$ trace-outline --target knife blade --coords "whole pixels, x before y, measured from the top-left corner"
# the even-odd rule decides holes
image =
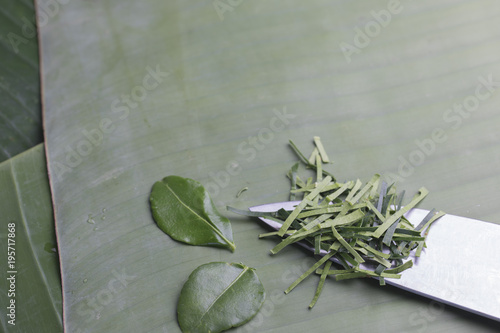
[[[420,257],[410,256],[414,263],[413,267],[405,271],[400,279],[386,279],[386,283],[429,298],[500,322],[500,257],[500,225],[458,216],[446,214],[434,223],[431,228],[426,240],[427,249],[423,251]],[[249,211],[274,212],[282,208],[286,210],[293,210],[301,201],[284,202],[267,204],[251,207]],[[414,208],[404,216],[415,225],[423,219],[429,211]],[[265,218],[259,217],[263,222],[274,230],[278,230],[282,224]],[[304,243],[299,244],[314,253],[314,248]]]

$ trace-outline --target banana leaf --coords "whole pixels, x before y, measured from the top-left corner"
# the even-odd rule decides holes
[[[341,179],[368,179],[377,171],[409,193],[425,185],[431,193],[421,206],[498,223],[500,216],[496,208],[496,194],[500,184],[497,168],[500,157],[498,108],[500,68],[499,17],[500,4],[494,1],[401,2],[373,1],[194,1],[38,1],[38,11],[51,19],[40,28],[44,119],[50,176],[62,270],[64,302],[64,327],[67,332],[180,332],[176,319],[176,306],[181,287],[195,267],[211,261],[241,262],[255,268],[269,296],[257,317],[234,331],[405,332],[429,331],[494,332],[497,323],[370,280],[333,282],[328,278],[314,310],[307,310],[318,279],[310,277],[286,297],[282,292],[315,261],[300,249],[289,247],[274,257],[268,254],[276,241],[256,238],[265,229],[255,221],[227,213],[232,222],[236,252],[189,246],[171,240],[154,223],[147,200],[153,184],[168,174],[197,179],[208,189],[220,211],[227,205],[243,208],[258,204],[287,200],[289,184],[285,174],[297,159],[287,144],[290,138],[304,151],[312,150],[312,137],[320,136],[333,163],[327,169]],[[236,196],[246,186],[248,190]]]
[[[35,19],[35,11],[33,1],[13,1],[1,0],[0,5],[0,53],[2,57],[0,65],[0,162],[20,153],[38,144],[43,141],[40,100],[39,66],[37,33]]]
[[[62,305],[61,284],[57,252],[57,248],[49,186],[45,162],[44,146],[41,144],[0,164],[0,211],[2,211],[0,240],[2,255],[2,274],[0,299],[1,307],[1,320],[0,332],[62,332]],[[13,256],[14,260],[8,260],[8,254]],[[13,226],[14,230],[8,230]]]

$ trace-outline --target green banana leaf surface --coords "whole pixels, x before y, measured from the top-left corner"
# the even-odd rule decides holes
[[[197,266],[213,261],[240,262],[256,269],[268,296],[258,316],[234,331],[249,332],[424,332],[495,332],[497,323],[388,286],[380,287],[375,279],[335,282],[328,279],[314,310],[307,310],[319,278],[311,276],[286,297],[282,292],[316,260],[298,248],[289,247],[273,257],[268,252],[277,242],[272,239],[259,240],[257,236],[266,230],[256,221],[223,211],[226,205],[241,208],[288,199],[289,182],[285,175],[297,159],[287,144],[290,138],[305,152],[312,151],[312,136],[320,136],[333,163],[328,168],[339,180],[361,178],[364,182],[377,172],[411,194],[424,185],[431,193],[420,207],[500,223],[496,200],[499,186],[500,72],[500,4],[495,1],[306,1],[159,1],[38,1],[38,12],[49,19],[39,29],[41,46],[44,124],[61,264],[64,302],[64,327],[67,332],[179,332],[175,309],[182,285]],[[186,246],[167,237],[153,221],[148,200],[153,183],[171,174],[200,181],[211,194],[216,206],[230,218],[236,246],[235,253],[215,248]],[[245,186],[248,190],[236,195]]]
[[[1,0],[0,5],[0,52],[1,56],[0,67],[0,161],[3,161],[34,146],[43,141],[40,98],[39,65],[37,31],[35,19],[35,10],[33,2],[29,0],[19,1],[11,1]]]
[[[0,208],[2,213],[0,239],[2,258],[2,274],[0,299],[1,307],[0,332],[62,332],[62,308],[61,285],[54,222],[45,159],[44,145],[41,144],[0,164],[0,183],[1,193]]]

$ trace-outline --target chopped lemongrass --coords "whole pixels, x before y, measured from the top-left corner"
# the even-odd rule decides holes
[[[346,242],[346,241],[338,232],[335,228],[336,227],[332,227],[332,232],[334,236],[344,247],[349,253],[351,253],[358,264],[364,262],[364,259],[359,255],[357,251],[352,248],[350,244]]]
[[[273,236],[277,236],[278,234],[276,230],[275,232],[271,232],[267,233],[259,234],[259,238],[264,238]]]
[[[368,275],[364,273],[360,272],[353,272],[351,273],[347,273],[335,275],[335,280],[338,281],[349,279],[360,278],[368,277]]]
[[[316,157],[319,156],[319,152],[317,148],[315,147],[308,160],[309,163],[312,164],[316,164]]]
[[[290,197],[289,196],[290,201],[294,201],[295,199],[296,194],[293,192],[291,191],[297,189],[297,175],[299,164],[298,162],[292,166],[290,171],[289,173],[289,177],[291,182],[291,186]]]
[[[332,179],[330,176],[327,176],[322,182],[318,184],[317,188],[307,195],[289,216],[283,224],[279,231],[279,235],[282,236],[286,233],[287,230],[290,226],[293,221],[312,199],[318,195],[322,188],[328,184]]]
[[[309,306],[310,309],[312,309],[316,303],[321,293],[327,276],[327,272],[328,272],[330,268],[332,263],[331,261],[327,261],[325,264],[324,272],[321,275],[316,292]]]
[[[419,194],[415,196],[411,202],[407,205],[396,212],[392,215],[381,225],[377,229],[374,234],[375,237],[378,238],[394,223],[412,208],[416,206],[419,202],[423,200],[428,193],[428,190],[422,187],[419,191]]]
[[[425,241],[421,241],[418,246],[416,252],[415,250],[415,255],[416,257],[420,257],[422,251],[425,246]]]
[[[347,202],[351,204],[353,204],[352,200],[356,193],[361,187],[362,186],[362,182],[358,179],[357,179],[355,184],[351,191],[349,193],[345,200]]]
[[[293,151],[299,156],[299,158],[307,167],[315,169],[317,167],[313,164],[308,162],[310,161],[304,156],[293,142],[294,141],[289,140],[290,146],[291,146]],[[323,173],[328,176],[330,176],[334,181],[335,179],[332,174],[331,174],[325,170],[323,170]]]
[[[358,192],[351,200],[345,200],[348,201],[354,205],[357,201],[361,199],[372,187],[375,183],[377,183],[380,177],[381,176],[377,174],[372,177],[372,178],[365,186],[365,187]]]
[[[314,138],[314,142],[320,155],[323,162],[326,163],[330,163],[330,161],[324,148],[320,139],[320,137],[316,136]]]
[[[320,254],[321,246],[321,234],[317,234],[319,235],[316,235],[314,240],[315,248],[314,254]]]
[[[384,236],[382,241],[385,245],[390,246],[393,236],[395,231],[398,226],[399,222],[401,218],[400,218],[388,228]],[[396,211],[397,210],[401,209],[401,206],[405,191],[404,193],[404,190],[399,198],[399,201],[396,207]]]
[[[325,255],[310,268],[304,273],[296,280],[285,290],[285,294],[287,294],[293,290],[299,283],[312,273],[335,254],[335,251],[332,251]]]
[[[242,188],[236,195],[236,199],[237,197],[238,199],[243,192],[248,190],[248,187],[246,187]]]
[[[412,267],[413,266],[413,262],[414,261],[410,260],[401,265],[391,269],[386,269],[385,272],[388,273],[399,273],[407,269]]]
[[[316,163],[317,169],[316,181],[319,182],[322,180],[323,176],[322,172],[322,168],[321,157],[318,155],[316,155]]]
[[[290,141],[291,149],[298,155],[299,162],[293,165],[286,175],[290,180],[290,200],[301,200],[292,210],[281,209],[275,212],[251,212],[228,207],[230,211],[243,215],[272,220],[280,224],[279,230],[262,234],[258,237],[278,237],[282,240],[271,250],[271,254],[276,254],[289,245],[299,243],[313,250],[315,255],[324,256],[297,279],[284,293],[288,293],[313,272],[320,274],[320,280],[310,307],[315,305],[328,275],[334,275],[336,281],[365,277],[374,277],[379,279],[380,285],[385,285],[386,279],[399,279],[403,271],[412,267],[413,262],[408,258],[413,251],[418,257],[425,247],[425,240],[432,224],[445,213],[431,211],[416,227],[403,215],[422,201],[429,192],[422,187],[407,205],[402,205],[404,192],[398,195],[394,184],[389,185],[376,173],[364,186],[360,179],[338,182],[322,165],[330,162],[319,137],[314,137],[315,149],[308,159],[302,154],[294,143]],[[300,161],[315,174],[315,178],[309,177],[304,181],[297,175]],[[339,264],[343,269],[331,269],[332,264]]]

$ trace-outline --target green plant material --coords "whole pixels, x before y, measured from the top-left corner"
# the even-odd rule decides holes
[[[297,189],[297,175],[299,164],[297,161],[291,168],[287,175],[289,177],[291,184],[291,188],[289,200],[292,201],[294,201],[296,195],[294,191]]]
[[[235,246],[233,239],[231,225],[228,219],[220,214],[205,188],[198,182],[194,180],[177,176],[169,176],[160,181],[156,182],[153,186],[150,197],[150,202],[153,216],[159,227],[173,239],[192,245],[211,246],[227,248],[234,252]]]
[[[2,277],[0,284],[0,313],[1,317],[0,331],[5,333],[24,332],[62,332],[62,298],[58,256],[55,233],[49,185],[45,163],[44,146],[41,144],[0,164],[0,210],[2,214],[0,221],[0,242]],[[14,300],[14,308],[8,309],[11,304]],[[10,317],[12,310],[15,317]]]
[[[331,251],[325,255],[306,271],[285,290],[285,294],[289,293],[301,282],[312,273],[314,272],[328,260],[335,255],[336,251],[333,250]]]
[[[312,152],[308,160],[308,161],[310,164],[314,164],[316,163],[316,159],[319,154],[318,148],[316,147],[315,147]]]
[[[500,221],[500,214],[495,205],[500,177],[495,165],[500,145],[487,134],[499,132],[498,89],[468,118],[453,124],[442,121],[443,112],[473,93],[480,77],[498,82],[498,36],[500,2],[492,0],[445,2],[430,0],[401,2],[401,10],[360,53],[353,53],[349,65],[338,43],[354,45],[357,28],[363,31],[372,11],[379,13],[387,9],[388,1],[346,1],[335,7],[324,1],[192,1],[50,1],[36,1],[40,16],[53,13],[40,28],[45,134],[64,285],[64,324],[66,332],[180,332],[174,315],[180,288],[194,267],[209,261],[236,261],[232,252],[206,247],[188,247],[159,233],[147,204],[152,184],[166,175],[183,175],[201,181],[207,189],[234,159],[243,168],[215,195],[216,187],[209,191],[218,207],[236,205],[235,192],[251,183],[252,195],[244,194],[248,206],[288,199],[283,171],[294,163],[293,152],[282,145],[291,137],[309,153],[308,140],[318,132],[334,162],[343,154],[352,156],[352,177],[387,170],[398,176],[399,157],[418,149],[415,140],[425,143],[434,129],[444,128],[447,144],[436,142],[436,150],[406,179],[405,186],[425,181],[432,186],[436,207],[453,208],[455,213],[489,221]],[[267,306],[240,331],[284,333],[330,328],[340,332],[365,332],[379,327],[408,329],[408,317],[423,304],[421,298],[398,292],[388,293],[363,283],[346,285],[315,308],[315,315],[305,315],[313,290],[298,287],[288,296],[280,295],[272,311]],[[266,231],[249,219],[248,223],[232,223],[233,235],[243,260],[257,271],[269,292],[287,288],[282,276],[287,270],[308,257],[306,251],[288,251],[279,257],[268,256],[266,243],[255,236]],[[451,331],[459,333],[495,331],[496,326],[480,317],[469,316],[457,325],[452,307],[444,307],[442,314],[427,322],[429,331]],[[99,130],[99,124],[112,120],[112,127],[81,161],[70,159],[78,144],[88,142],[82,131]],[[97,298],[114,278],[113,271],[131,276],[126,287],[119,283],[104,307]],[[141,95],[146,69],[171,73],[155,89]],[[24,332],[39,332],[40,321],[34,321]],[[217,3],[226,6],[222,21],[213,5]],[[308,175],[301,165],[298,186],[305,183]],[[329,295],[334,283],[325,282],[322,297]],[[121,95],[128,95],[130,105],[121,102]],[[337,165],[324,165],[324,169],[334,172]],[[71,171],[58,172],[62,163]],[[91,213],[96,224],[86,223]],[[286,258],[280,270],[275,263]],[[450,116],[461,120],[460,114],[453,112]],[[472,197],[481,207],[470,204]],[[490,92],[483,85],[481,94]],[[296,308],[301,299],[305,306]]]
[[[332,264],[332,261],[327,261],[321,274],[320,281],[319,281],[317,289],[312,301],[309,305],[309,308],[312,309],[318,300],[324,285],[327,276],[329,271]]]
[[[380,225],[374,233],[374,237],[378,238],[393,224],[412,208],[413,208],[419,203],[423,200],[428,193],[428,190],[423,187],[419,189],[419,194],[415,195],[411,202],[406,205],[402,208],[397,211],[388,218],[386,220],[382,225]]]
[[[417,227],[417,230],[423,231],[424,230],[423,240],[421,240],[418,244],[417,251],[416,249],[415,256],[417,257],[421,256],[421,253],[424,247],[426,247],[425,242],[425,240],[429,232],[431,225],[438,219],[444,215],[446,214],[442,211],[436,212],[433,209]]]
[[[0,64],[0,162],[18,154],[42,142],[43,138],[40,98],[40,89],[37,32],[35,20],[35,10],[32,1],[4,1],[0,3],[1,7],[0,32],[0,46],[2,57]]]
[[[413,261],[410,260],[398,266],[391,269],[386,269],[385,272],[388,273],[398,273],[402,272],[407,269],[412,267],[413,265]]]
[[[324,148],[320,138],[319,136],[315,136],[313,139],[320,156],[323,163],[330,163],[330,160]],[[318,166],[319,168],[319,165]]]
[[[318,143],[319,139],[315,137],[316,148],[308,161],[304,158],[302,153],[298,152],[300,160],[307,165],[311,164],[310,160],[315,157],[316,179],[315,185],[302,188],[303,199],[292,211],[268,212],[247,212],[228,207],[232,211],[244,215],[270,218],[282,224],[278,231],[262,235],[259,237],[279,236],[283,239],[270,251],[274,255],[292,243],[305,242],[312,245],[316,256],[324,250],[327,254],[289,286],[284,293],[288,293],[314,271],[321,275],[319,285],[310,307],[314,306],[322,290],[326,275],[334,275],[337,281],[362,277],[378,277],[381,285],[385,285],[385,278],[398,279],[402,276],[399,273],[412,266],[412,261],[407,258],[411,251],[417,249],[417,256],[423,250],[426,235],[421,236],[421,230],[428,230],[430,225],[445,213],[429,213],[416,228],[402,215],[421,202],[428,192],[425,188],[421,188],[408,205],[402,206],[403,194],[396,196],[394,184],[388,186],[384,181],[380,186],[380,175],[376,174],[364,185],[360,180],[337,183],[329,175],[323,179],[321,151],[325,148]],[[344,270],[332,270],[336,273],[318,269],[330,258],[334,258],[344,266]],[[367,261],[379,265],[374,269],[368,270],[359,266]],[[293,183],[289,192],[299,193]],[[295,145],[290,140],[293,150],[298,151]],[[289,229],[292,225],[296,229]],[[401,260],[408,260],[403,264]]]
[[[279,231],[279,235],[282,236],[286,233],[291,224],[300,213],[310,202],[314,198],[315,198],[326,185],[329,184],[332,179],[329,175],[322,181],[321,181],[314,190],[310,192],[292,212],[287,218],[283,224]]]
[[[245,187],[243,188],[236,194],[236,198],[239,198],[243,192],[244,192],[248,190],[248,187]]]
[[[293,142],[291,139],[289,142],[292,149],[297,155],[302,162],[307,166],[305,167],[311,168],[316,170],[317,168],[317,166],[313,163],[309,162],[309,159],[307,159]],[[330,176],[334,181],[335,179],[332,174],[325,170],[322,170],[322,173],[327,176]],[[314,158],[315,160],[315,155]]]
[[[219,332],[242,325],[255,316],[265,301],[265,290],[254,269],[239,263],[212,262],[200,266],[193,271],[182,288],[177,307],[178,321],[183,332],[215,332]]]

